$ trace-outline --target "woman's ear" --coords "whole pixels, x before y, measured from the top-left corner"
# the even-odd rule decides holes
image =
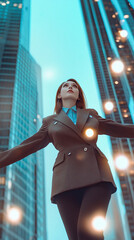
[[[58,99],[61,99],[61,94],[59,92],[58,97]]]

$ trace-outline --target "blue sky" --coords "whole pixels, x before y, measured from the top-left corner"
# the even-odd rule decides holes
[[[102,115],[99,93],[94,76],[92,59],[90,53],[86,31],[81,10],[80,1],[74,1],[70,0],[66,1],[60,0],[52,1],[44,0],[39,0],[37,1],[31,1],[32,8],[31,11],[31,27],[30,50],[32,55],[40,65],[42,69],[43,99],[43,117],[53,114],[56,92],[58,87],[61,83],[69,78],[75,78],[81,85],[85,93],[89,108],[94,108]],[[45,149],[45,175],[46,197],[46,209],[47,225],[48,240],[66,240],[68,239],[56,205],[50,202],[52,174],[52,169],[57,153],[57,152],[51,143]],[[106,136],[100,136],[98,145],[107,155],[108,144]]]
[[[134,1],[133,0],[129,0],[130,3],[133,8],[134,8]]]

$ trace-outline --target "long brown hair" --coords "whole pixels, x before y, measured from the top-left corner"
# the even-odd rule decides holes
[[[66,82],[68,81],[72,81],[76,83],[78,87],[79,91],[79,99],[77,99],[76,103],[76,107],[83,109],[85,109],[87,104],[86,103],[86,98],[84,93],[78,82],[74,79],[68,79]],[[62,108],[62,99],[58,99],[58,94],[60,93],[62,86],[65,82],[64,82],[59,86],[59,87],[56,94],[55,104],[54,113],[56,112],[57,115],[61,110]]]

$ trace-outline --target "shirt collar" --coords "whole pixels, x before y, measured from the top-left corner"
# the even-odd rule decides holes
[[[68,110],[69,109],[74,109],[72,110],[77,111],[76,105],[72,106],[74,107],[68,108],[62,107],[62,109],[63,109],[66,114]]]

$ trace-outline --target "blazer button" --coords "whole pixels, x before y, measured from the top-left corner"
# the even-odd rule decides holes
[[[87,147],[86,148],[85,146],[84,151],[87,151]]]
[[[71,152],[69,152],[68,155],[71,155]]]
[[[57,124],[57,121],[55,121],[54,124]]]

